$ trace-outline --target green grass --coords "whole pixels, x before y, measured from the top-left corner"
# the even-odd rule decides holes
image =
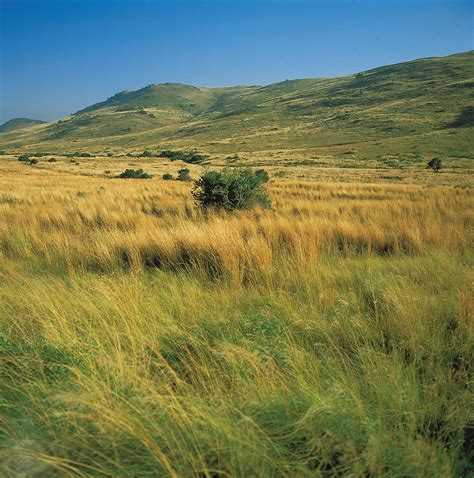
[[[474,158],[474,150],[466,137],[473,135],[472,112],[472,90],[474,74],[474,53],[469,52],[442,58],[430,58],[373,69],[359,74],[336,78],[295,80],[272,84],[264,87],[254,86],[226,88],[199,88],[178,84],[150,85],[140,90],[120,93],[103,102],[84,109],[62,122],[49,124],[36,130],[5,133],[0,136],[1,149],[44,150],[55,152],[67,151],[72,147],[86,149],[108,147],[113,144],[123,148],[200,149],[208,153],[225,154],[282,149],[290,150],[311,149],[317,152],[337,153],[340,148],[355,148],[360,158],[373,159],[374,143],[378,143],[386,153],[418,150],[426,154]]]
[[[205,275],[169,273],[60,274],[25,272],[9,266],[3,271],[0,292],[2,324],[3,470],[6,476],[242,476],[428,476],[433,477],[468,476],[469,451],[472,447],[471,399],[472,319],[467,308],[471,257],[434,251],[415,256],[342,258],[327,253],[305,272],[295,270],[289,263],[245,285],[217,283]]]

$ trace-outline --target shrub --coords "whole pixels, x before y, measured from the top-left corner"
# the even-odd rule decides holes
[[[268,182],[270,178],[269,179],[269,175],[267,171],[263,169],[258,169],[260,170],[255,171],[255,175],[259,178],[261,179],[262,183],[264,182]]]
[[[178,171],[178,173],[177,180],[182,181],[189,181],[191,180],[190,171],[188,168],[183,168]]]
[[[24,154],[25,155],[22,155],[18,157],[18,161],[24,162],[28,162],[29,164],[30,160],[30,159],[28,155]]]
[[[250,169],[246,168],[245,169],[225,170],[221,172],[211,171],[207,172],[196,181],[192,192],[195,200],[198,206],[204,209],[212,208],[223,209],[230,212],[235,210],[250,209],[257,206],[267,208],[271,208],[271,202],[267,192],[263,185],[268,179],[268,174],[263,170],[253,173]]]
[[[75,158],[79,157],[84,158],[88,158],[93,157],[93,155],[89,153],[85,152],[75,152],[67,155],[67,157],[71,158]]]
[[[48,161],[50,163],[57,162],[56,158],[49,158]]]
[[[127,169],[119,175],[120,178],[124,178],[143,179],[150,179],[152,176],[141,169],[134,170],[132,169]]]
[[[38,160],[34,158],[33,158],[29,160],[29,164],[32,165],[37,164],[38,162]]]
[[[195,151],[188,152],[167,150],[162,150],[158,157],[164,157],[172,161],[181,160],[187,163],[192,164],[197,164],[202,162],[208,158],[208,156],[196,153]]]
[[[162,179],[167,180],[171,180],[173,179],[173,175],[169,173],[165,173],[164,175],[163,173]]]
[[[141,157],[152,157],[154,156],[152,152],[146,150],[142,152]]]
[[[432,158],[427,164],[426,168],[429,169],[430,169],[437,173],[441,169],[442,165],[442,160],[439,158]]]

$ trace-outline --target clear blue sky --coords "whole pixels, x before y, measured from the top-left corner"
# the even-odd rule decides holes
[[[246,84],[265,84],[294,78],[335,76],[426,56],[440,56],[473,49],[473,0],[325,0],[257,0],[249,1],[227,0],[166,0],[162,1],[130,0],[0,0],[0,123],[15,116],[49,120],[58,118],[126,89],[136,89],[151,83],[178,82],[202,86],[216,86]]]

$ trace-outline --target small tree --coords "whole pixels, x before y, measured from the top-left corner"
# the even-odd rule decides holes
[[[167,180],[171,180],[173,179],[173,175],[169,173],[165,173],[164,175],[163,173],[162,179]]]
[[[204,209],[212,208],[223,209],[229,212],[236,210],[241,210],[250,209],[257,206],[267,208],[271,208],[271,202],[267,192],[263,185],[268,179],[268,175],[263,175],[262,170],[257,174],[247,168],[245,169],[225,170],[221,172],[213,171],[207,172],[196,181],[192,192],[197,204]]]
[[[188,168],[183,168],[179,170],[178,169],[178,173],[177,180],[182,181],[189,181],[191,180],[190,171]]]
[[[430,169],[437,173],[441,169],[442,165],[442,160],[439,158],[432,158],[427,164],[427,169]]]

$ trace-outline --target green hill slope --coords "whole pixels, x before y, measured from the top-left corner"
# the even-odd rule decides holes
[[[199,148],[212,153],[282,149],[306,149],[326,151],[352,150],[369,158],[385,151],[444,153],[456,156],[474,157],[474,149],[469,139],[473,132],[474,90],[474,52],[468,52],[441,58],[430,58],[377,68],[357,74],[338,78],[293,80],[261,87],[255,86],[227,88],[199,88],[178,84],[150,85],[140,90],[120,93],[103,102],[84,109],[69,118],[49,124],[30,132],[11,132],[0,135],[1,149],[12,148],[59,150],[95,149],[115,146],[130,148],[154,147]]]
[[[46,123],[45,121],[37,120],[26,118],[14,118],[0,125],[0,133],[8,132],[17,130],[25,128],[39,124]]]

